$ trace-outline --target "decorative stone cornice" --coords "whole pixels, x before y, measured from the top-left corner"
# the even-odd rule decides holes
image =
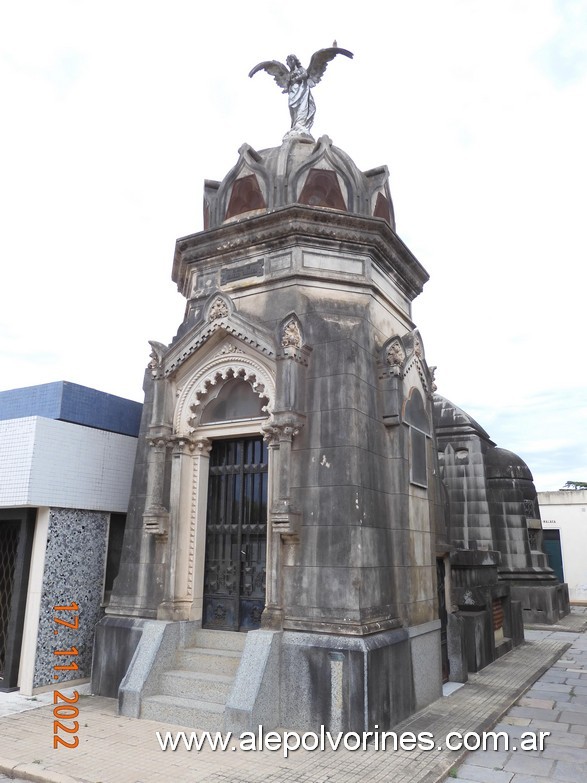
[[[412,301],[421,291],[429,277],[427,272],[393,230],[385,221],[376,218],[295,204],[277,209],[270,213],[259,215],[182,238],[177,240],[172,276],[179,289],[187,298],[191,294],[191,267],[195,264],[216,259],[223,264],[242,259],[243,252],[261,254],[266,253],[269,245],[280,247],[309,242],[314,246],[345,250],[363,254],[367,251],[386,273],[390,273],[404,294]]]

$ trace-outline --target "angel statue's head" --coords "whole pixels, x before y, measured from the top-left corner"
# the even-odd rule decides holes
[[[290,54],[286,59],[286,63],[288,67],[292,70],[296,67],[301,67],[301,63],[298,57],[294,54]]]

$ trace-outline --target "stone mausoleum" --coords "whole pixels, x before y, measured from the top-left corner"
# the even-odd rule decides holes
[[[244,143],[235,166],[220,182],[205,182],[203,231],[177,240],[172,277],[187,300],[184,320],[170,346],[154,342],[145,381],[145,401],[120,571],[104,618],[97,627],[93,671],[93,692],[118,697],[121,713],[208,728],[292,727],[358,731],[389,727],[440,696],[444,679],[462,680],[523,639],[522,608],[529,593],[547,588],[550,599],[532,606],[539,612],[561,592],[541,553],[531,477],[516,456],[496,448],[481,428],[449,402],[438,397],[420,333],[412,320],[412,303],[429,276],[397,235],[386,167],[363,171],[325,135],[316,141],[288,136],[279,147],[258,151]]]

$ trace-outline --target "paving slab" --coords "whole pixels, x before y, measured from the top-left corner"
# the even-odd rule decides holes
[[[585,685],[578,685],[587,674],[587,635],[583,624],[582,634],[575,634],[571,647],[527,692],[496,726],[494,731],[505,730],[512,738],[513,743],[525,731],[549,730],[552,734],[545,739],[544,751],[510,752],[506,761],[491,770],[496,774],[503,772],[513,774],[510,783],[587,783],[587,700],[583,691]],[[468,778],[476,757],[480,756],[481,751],[473,751],[466,756],[463,764],[456,770],[457,780]],[[568,634],[535,630],[525,635],[535,640],[568,638]],[[527,720],[531,721],[529,726],[520,725]],[[541,720],[549,714],[550,720]],[[547,702],[539,706],[536,701]],[[452,778],[445,778],[446,783],[450,782]],[[545,709],[552,703],[552,709]]]
[[[556,763],[555,767],[552,773],[552,780],[561,781],[565,781],[565,783],[584,783],[587,779],[587,765],[561,761]]]

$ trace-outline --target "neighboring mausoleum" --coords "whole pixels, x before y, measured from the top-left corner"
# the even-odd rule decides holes
[[[79,627],[61,635],[68,641],[61,648],[77,647],[77,671],[60,671],[59,682],[87,681],[90,677],[94,631],[118,568],[142,404],[72,383],[58,382],[0,392],[0,690],[17,690],[29,695],[39,688],[55,686],[56,641],[53,605],[79,604]]]

